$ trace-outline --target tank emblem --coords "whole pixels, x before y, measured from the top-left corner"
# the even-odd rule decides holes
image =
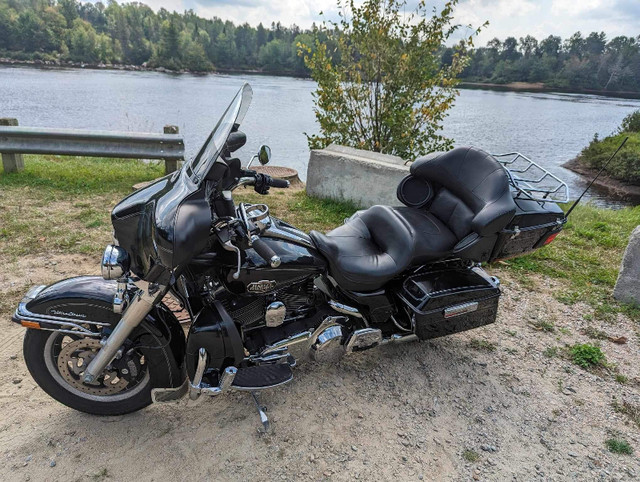
[[[265,293],[275,289],[277,284],[275,280],[261,280],[259,281],[253,282],[247,285],[247,291],[253,293]]]

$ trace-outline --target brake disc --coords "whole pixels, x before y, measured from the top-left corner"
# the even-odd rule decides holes
[[[71,342],[62,347],[57,359],[57,364],[59,372],[63,378],[69,385],[78,390],[93,395],[113,395],[125,389],[128,385],[129,381],[119,375],[117,370],[112,370],[106,369],[103,373],[94,383],[90,384],[83,382],[84,373],[89,364],[99,351],[101,347],[100,341],[95,339],[83,338]]]

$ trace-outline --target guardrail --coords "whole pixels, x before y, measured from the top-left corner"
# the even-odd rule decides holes
[[[164,134],[140,133],[62,129],[19,127],[16,119],[0,119],[0,149],[5,173],[21,171],[25,166],[21,154],[53,154],[57,155],[137,159],[157,159],[165,161],[165,171],[169,173],[177,170],[179,161],[184,160],[184,143],[177,126],[164,126]]]

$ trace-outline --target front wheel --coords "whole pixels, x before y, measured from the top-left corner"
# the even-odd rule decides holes
[[[36,382],[50,396],[67,406],[80,411],[97,415],[117,415],[130,413],[142,409],[151,403],[151,385],[149,369],[144,356],[138,350],[132,349],[120,354],[94,383],[87,384],[82,381],[84,371],[101,347],[100,340],[57,332],[43,331],[28,329],[25,336],[23,349],[25,361],[29,371]]]

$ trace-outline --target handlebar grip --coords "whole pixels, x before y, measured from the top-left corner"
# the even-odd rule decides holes
[[[258,255],[264,259],[271,267],[276,268],[281,264],[281,260],[279,256],[261,239],[257,235],[253,235],[251,239],[252,243],[251,245]]]
[[[280,179],[275,179],[270,177],[269,180],[269,185],[276,188],[288,188],[290,185],[289,181]]]

